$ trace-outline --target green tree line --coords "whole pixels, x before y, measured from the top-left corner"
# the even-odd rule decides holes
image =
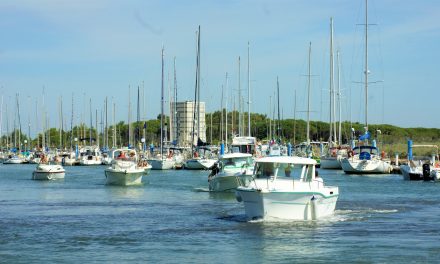
[[[8,134],[4,134],[0,139],[1,148],[41,148],[44,142],[46,146],[53,148],[67,148],[78,143],[89,144],[90,133],[95,142],[98,137],[102,147],[108,132],[108,141],[107,146],[112,147],[115,140],[117,146],[127,146],[129,142],[129,125],[122,120],[115,125],[109,126],[107,130],[102,127],[97,129],[88,127],[83,124],[76,126],[71,130],[62,130],[55,128],[47,129],[44,134],[40,132],[34,139],[16,129]],[[295,144],[306,141],[306,121],[299,119],[272,120],[266,115],[251,112],[251,135],[260,140],[266,140],[275,139],[285,143],[289,142]],[[373,124],[368,128],[373,137],[382,145],[406,144],[407,139],[411,139],[415,142],[435,143],[440,142],[440,129],[432,128],[403,128],[387,124]],[[144,135],[144,126],[146,143],[158,145],[160,140],[160,114],[156,119],[132,123],[132,144],[138,144]],[[219,144],[222,139],[222,111],[211,112],[205,115],[207,141],[213,144]],[[310,121],[310,140],[315,141],[327,141],[329,137],[329,124],[321,121]],[[351,123],[345,120],[341,125],[341,132],[342,142],[347,143],[351,138],[353,128],[357,137],[364,133],[364,125],[359,123]],[[228,112],[228,138],[231,139],[233,135],[238,135],[239,129],[239,112]],[[243,137],[247,135],[248,113],[242,113]],[[226,111],[223,109],[223,125],[226,120]],[[169,117],[165,116],[165,124],[169,124]],[[20,139],[21,145],[17,140]]]

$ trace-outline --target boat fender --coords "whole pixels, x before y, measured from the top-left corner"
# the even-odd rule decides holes
[[[242,202],[242,198],[240,194],[237,192],[235,192],[235,196],[237,201],[240,202]]]

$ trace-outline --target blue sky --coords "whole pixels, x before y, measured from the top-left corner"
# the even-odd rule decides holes
[[[247,42],[250,42],[251,86],[252,100],[251,111],[268,114],[270,97],[274,97],[277,75],[280,81],[281,103],[284,118],[292,118],[294,113],[294,93],[297,93],[297,118],[305,118],[306,109],[307,63],[308,43],[312,42],[312,94],[312,119],[328,121],[329,55],[329,19],[334,18],[334,42],[341,55],[341,87],[343,95],[343,119],[364,122],[364,94],[362,86],[354,82],[362,81],[363,63],[363,27],[358,25],[364,21],[364,0],[262,1],[141,1],[123,1],[101,0],[89,1],[45,0],[39,1],[5,0],[0,2],[0,28],[2,37],[0,44],[0,90],[3,97],[3,133],[6,128],[6,104],[8,108],[10,127],[15,109],[15,94],[19,92],[22,124],[31,119],[31,130],[38,130],[34,111],[43,109],[43,86],[45,91],[45,104],[52,126],[58,122],[58,98],[62,96],[65,120],[70,120],[72,93],[75,106],[75,124],[86,112],[86,122],[90,123],[88,101],[92,99],[93,111],[102,109],[105,96],[117,103],[117,119],[127,121],[130,84],[132,103],[136,100],[136,88],[144,82],[145,96],[145,118],[153,118],[160,112],[161,46],[165,47],[165,76],[173,79],[172,61],[175,55],[177,63],[178,100],[192,100],[195,82],[196,29],[201,24],[201,50],[202,100],[207,102],[207,112],[220,109],[221,86],[226,86],[225,76],[228,71],[228,107],[233,106],[233,98],[237,98],[238,78],[237,56],[241,56],[241,88],[247,88]],[[440,58],[440,25],[438,21],[440,2],[433,0],[416,1],[386,0],[369,0],[370,23],[378,24],[369,30],[370,68],[370,81],[384,81],[370,85],[369,100],[369,123],[387,123],[407,127],[419,126],[440,128],[440,120],[437,116],[440,77],[437,72]]]

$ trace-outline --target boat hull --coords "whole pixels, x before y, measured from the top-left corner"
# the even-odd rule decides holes
[[[8,159],[3,162],[3,164],[23,164],[24,162],[25,161],[21,159],[17,159],[11,158],[13,159]]]
[[[217,160],[211,159],[189,159],[191,160],[187,160],[185,164],[185,169],[194,170],[206,170],[211,169],[214,165],[216,161]]]
[[[142,183],[142,177],[144,173],[144,169],[139,169],[135,171],[119,171],[111,169],[107,169],[105,170],[106,180],[106,184],[109,185],[116,185],[123,186],[138,185]]]
[[[151,159],[153,160],[148,160],[148,162],[151,166],[151,170],[166,170],[173,169],[174,167],[174,161],[172,160],[157,160]]]
[[[339,159],[336,157],[322,157],[320,161],[320,168],[325,169],[342,169],[340,159]]]
[[[252,190],[237,188],[237,199],[243,201],[247,218],[252,219],[277,219],[300,220],[316,220],[333,214],[336,206],[338,195],[329,196],[325,196],[318,192],[266,192],[253,189]]]
[[[406,180],[417,181],[422,180],[424,179],[422,170],[417,168],[411,168],[410,166],[406,165],[401,165],[400,168],[400,170],[405,181]]]
[[[34,180],[49,180],[64,179],[65,175],[65,170],[59,165],[43,165],[41,164],[37,166],[36,170],[33,171],[32,178]]]
[[[79,164],[84,166],[88,166],[101,165],[102,163],[100,159],[82,159]]]
[[[390,163],[380,160],[363,160],[348,158],[346,158],[341,161],[341,166],[345,173],[350,174],[389,174],[392,169]]]
[[[218,174],[209,179],[209,189],[210,191],[219,192],[223,192],[232,191],[236,190],[237,187],[242,186],[247,186],[252,179],[252,175],[241,175],[243,174],[235,175],[224,175]]]

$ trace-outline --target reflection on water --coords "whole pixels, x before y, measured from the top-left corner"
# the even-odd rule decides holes
[[[132,199],[136,199],[141,197],[144,196],[146,189],[145,191],[145,187],[142,183],[142,185],[134,186],[110,186],[106,185],[105,187],[106,189],[106,193],[108,193],[110,197],[108,198],[115,198]]]

